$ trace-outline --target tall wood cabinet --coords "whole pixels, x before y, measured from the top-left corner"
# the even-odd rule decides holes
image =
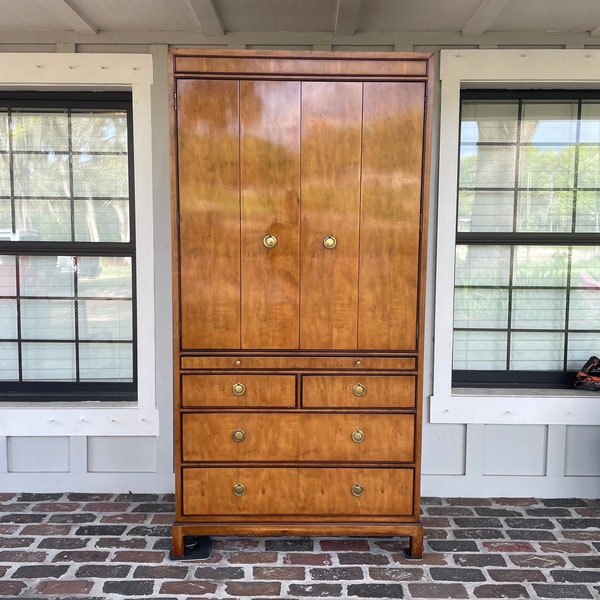
[[[410,537],[409,555],[420,558],[423,544],[420,516],[421,397],[432,58],[426,53],[349,53],[175,49],[170,60],[174,295],[174,366],[176,506],[172,556],[184,557],[187,537],[219,535],[394,535]]]

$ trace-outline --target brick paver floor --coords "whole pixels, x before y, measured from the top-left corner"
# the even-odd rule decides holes
[[[407,561],[402,554],[407,541],[400,538],[240,538],[213,538],[213,554],[205,560],[181,561],[169,560],[170,526],[173,520],[173,497],[169,495],[56,494],[0,493],[0,598],[69,600],[82,599],[216,599],[271,600],[276,598],[413,599],[460,598],[600,598],[600,500],[573,499],[423,499],[422,508],[425,531],[425,553],[422,561]]]

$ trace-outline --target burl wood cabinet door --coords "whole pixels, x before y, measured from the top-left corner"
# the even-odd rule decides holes
[[[419,264],[423,128],[425,84],[417,82],[190,80],[177,82],[177,129],[181,290],[181,345],[183,349],[416,350]]]

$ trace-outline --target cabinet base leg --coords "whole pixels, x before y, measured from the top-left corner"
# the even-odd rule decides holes
[[[210,558],[212,551],[212,538],[208,536],[181,535],[179,540],[174,536],[172,548],[169,557],[172,560],[200,560]]]
[[[406,559],[411,560],[421,560],[423,555],[423,531],[419,528],[416,533],[411,536],[410,537],[409,547],[404,549],[404,555]]]

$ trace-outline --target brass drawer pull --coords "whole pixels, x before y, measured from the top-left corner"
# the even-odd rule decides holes
[[[268,234],[263,239],[263,243],[265,247],[270,249],[271,248],[275,247],[277,243],[277,239],[274,235]]]
[[[353,387],[352,390],[354,395],[358,397],[363,397],[366,393],[366,386],[360,383],[356,383]]]
[[[323,243],[324,247],[328,249],[332,249],[336,246],[337,242],[336,238],[332,236],[328,236],[324,238]]]
[[[234,495],[238,496],[242,496],[246,493],[246,489],[245,485],[241,483],[238,483],[233,486],[233,491]]]
[[[232,439],[236,442],[240,442],[244,441],[246,435],[244,430],[240,429],[236,429],[232,434]]]
[[[234,384],[232,388],[233,394],[237,396],[241,396],[245,394],[246,390],[246,386],[242,383],[238,382]]]
[[[353,431],[351,435],[353,441],[357,443],[364,441],[365,437],[364,433],[362,430],[358,429],[354,431]]]
[[[352,494],[357,497],[359,497],[363,495],[365,490],[363,485],[359,483],[356,483],[352,485],[351,490]]]

